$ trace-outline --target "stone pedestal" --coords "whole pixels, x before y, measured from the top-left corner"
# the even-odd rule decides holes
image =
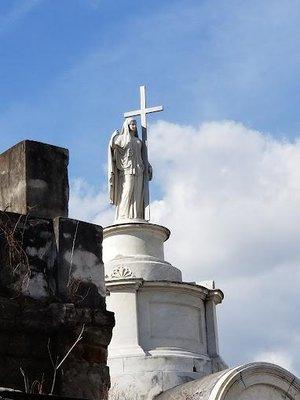
[[[170,237],[170,231],[166,228],[159,225],[148,223],[138,223],[128,223],[112,225],[104,229],[103,257],[107,279],[132,278],[142,278],[146,280],[162,280],[178,282],[182,281],[181,271],[164,260],[164,242]]]
[[[134,222],[112,225],[103,230],[103,255],[106,277],[106,284],[109,294],[107,301],[108,308],[115,313],[116,324],[109,350],[109,359],[112,387],[110,391],[110,399],[152,399],[161,392],[175,386],[220,370],[227,367],[218,355],[217,330],[215,311],[215,306],[223,300],[223,294],[220,290],[183,282],[180,271],[164,260],[164,242],[169,238],[170,232],[167,228],[155,224]]]

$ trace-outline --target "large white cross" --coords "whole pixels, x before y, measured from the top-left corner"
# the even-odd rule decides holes
[[[163,106],[152,107],[146,108],[146,86],[140,86],[140,109],[132,111],[127,112],[123,113],[125,118],[130,117],[139,116],[141,117],[142,139],[144,144],[143,149],[143,159],[145,164],[144,183],[144,195],[145,215],[145,219],[148,220],[150,219],[149,194],[149,185],[148,162],[148,154],[147,131],[147,117],[146,119],[147,114],[156,112],[163,111]]]

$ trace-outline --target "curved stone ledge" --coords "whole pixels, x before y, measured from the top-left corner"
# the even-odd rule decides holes
[[[120,259],[115,259],[110,262],[105,264],[106,281],[115,279],[138,278],[151,281],[153,280],[174,281],[181,282],[182,278],[181,271],[173,266],[168,262],[159,260],[158,258],[141,256],[134,257],[128,257]]]
[[[105,228],[103,233],[105,238],[111,235],[111,234],[128,232],[128,230],[134,230],[132,231],[140,230],[147,231],[145,230],[151,231],[155,231],[160,232],[163,236],[164,234],[165,238],[164,241],[168,240],[170,236],[170,230],[167,228],[163,226],[156,224],[145,222],[125,222],[127,223],[122,223],[110,225]]]
[[[139,278],[133,278],[129,279],[124,279],[116,280],[110,279],[106,281],[106,285],[109,292],[114,292],[120,290],[126,290],[126,288],[134,287],[134,290],[137,290],[142,287],[144,291],[156,289],[165,290],[169,291],[170,290],[177,292],[191,294],[204,300],[208,300],[213,297],[216,304],[221,303],[224,298],[223,292],[219,289],[214,289],[212,290],[200,285],[194,284],[194,283],[170,281],[147,281],[143,279]]]
[[[185,400],[189,399],[198,400],[242,400],[261,399],[280,400],[284,399],[295,400],[300,400],[300,381],[292,374],[288,371],[274,364],[259,362],[247,364],[232,369],[228,369],[173,388],[155,397],[156,400]]]

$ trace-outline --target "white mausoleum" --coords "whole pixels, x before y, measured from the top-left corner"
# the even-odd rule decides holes
[[[182,282],[182,276],[180,271],[164,260],[164,242],[169,238],[170,232],[165,227],[145,222],[141,223],[132,223],[117,224],[104,229],[103,252],[106,271],[106,282],[109,293],[107,300],[108,309],[115,311],[116,325],[109,351],[109,363],[113,388],[132,394],[137,392],[149,399],[167,389],[214,372],[217,372],[227,367],[219,356],[217,332],[216,307],[223,300],[223,294],[220,290],[198,284]]]
[[[109,349],[108,356],[112,386],[110,392],[111,400],[249,400],[300,400],[300,381],[286,370],[272,364],[264,363],[253,363],[229,369],[219,354],[216,308],[223,301],[223,292],[215,287],[213,282],[192,283],[182,281],[182,272],[164,259],[164,242],[170,237],[170,231],[165,227],[147,222],[149,211],[148,181],[151,180],[152,170],[147,157],[147,136],[146,113],[161,111],[162,107],[146,108],[145,87],[141,87],[141,109],[124,114],[126,118],[121,131],[114,131],[109,146],[109,182],[111,202],[117,206],[117,220],[115,224],[104,229],[103,246],[103,259],[105,265],[108,309],[115,313],[116,324]],[[138,138],[135,115],[141,115],[142,141]]]
[[[218,345],[218,332],[216,314],[216,306],[224,300],[222,291],[214,288],[214,282],[206,282],[201,284],[182,282],[181,271],[164,260],[164,243],[170,236],[169,230],[165,227],[145,222],[129,222],[110,226],[104,229],[103,252],[106,271],[106,283],[108,291],[107,304],[109,309],[115,313],[116,323],[112,341],[109,347],[109,363],[112,385],[110,399],[220,399],[232,400],[261,399],[300,399],[299,381],[290,373],[279,367],[264,363],[254,363],[229,370],[220,356]]]

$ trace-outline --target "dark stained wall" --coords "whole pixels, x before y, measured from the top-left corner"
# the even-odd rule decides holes
[[[50,394],[53,381],[53,368],[52,361],[61,360],[69,351],[82,331],[82,338],[72,350],[57,373],[54,386],[54,394],[58,395],[95,400],[107,400],[110,383],[109,370],[107,364],[107,348],[111,339],[114,322],[114,314],[106,310],[105,295],[104,268],[102,258],[102,238],[103,230],[101,226],[67,218],[69,189],[67,172],[68,160],[68,151],[58,147],[31,141],[24,141],[0,155],[0,386],[24,391],[26,382],[30,391]]]
[[[60,217],[68,217],[69,186],[68,181],[68,168],[69,157],[68,150],[60,147],[28,140],[19,143],[0,155],[0,209],[25,214],[29,212],[32,215],[49,218]]]

